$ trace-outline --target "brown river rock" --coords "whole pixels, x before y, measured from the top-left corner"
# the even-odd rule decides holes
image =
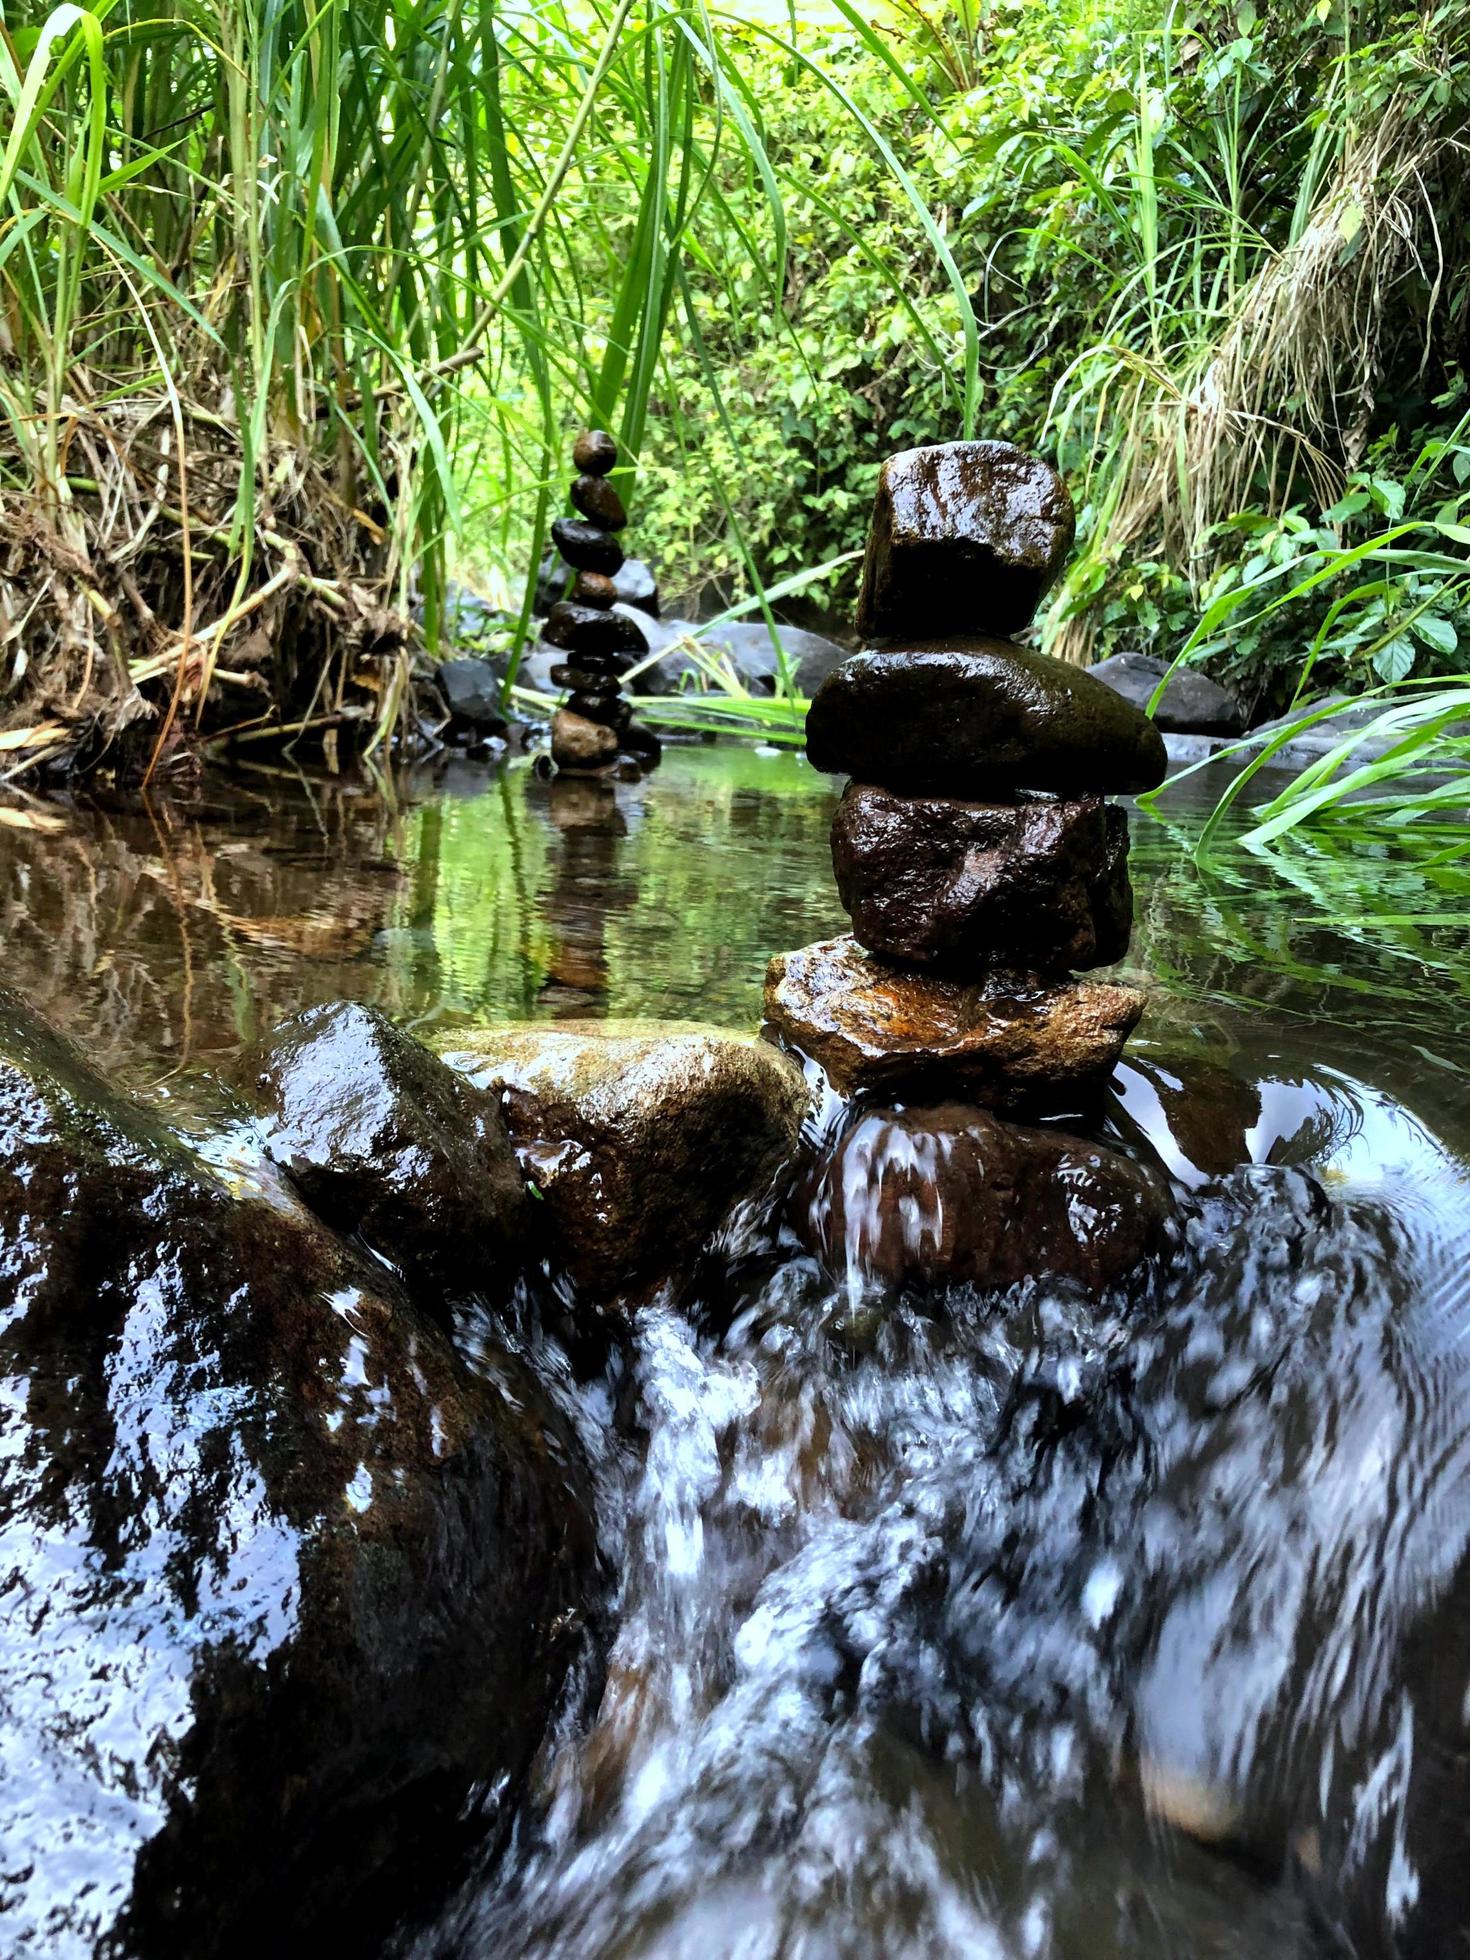
[[[573,461],[578,471],[588,475],[605,476],[615,467],[618,459],[617,443],[611,434],[603,430],[586,430],[579,435],[573,447]]]
[[[806,732],[808,756],[814,767],[909,793],[989,800],[1027,789],[1069,796],[1139,793],[1158,786],[1167,771],[1167,758],[1160,732],[1138,710],[1088,673],[1004,640],[981,637],[914,645],[901,651],[860,653],[840,664],[818,690],[810,708]]]
[[[625,661],[646,651],[644,638],[635,625],[620,614],[570,601],[560,601],[553,607],[542,630],[542,637],[549,645],[584,656],[622,657]]]
[[[596,572],[612,577],[622,568],[625,554],[615,538],[599,526],[584,519],[563,517],[552,524],[552,539],[566,563],[578,571]]]
[[[607,766],[616,760],[619,747],[617,734],[613,729],[563,708],[557,710],[551,720],[551,753],[558,767],[573,770],[597,769]]]
[[[1126,813],[1094,799],[992,804],[900,796],[881,788],[852,783],[839,805],[832,828],[832,856],[839,893],[862,946],[894,959],[969,973],[996,966],[1027,971],[1066,971],[1113,963],[1128,951],[1132,914]]]
[[[1069,1280],[1095,1293],[1124,1278],[1161,1242],[1173,1206],[1165,1182],[1121,1153],[1054,1130],[1013,1125],[971,1105],[948,1103],[919,1109],[859,1108],[797,1199],[797,1228],[832,1271],[862,1271],[898,1284],[940,1280],[1000,1288],[1029,1277]]]
[[[616,532],[626,528],[628,518],[622,500],[614,486],[603,475],[583,474],[576,479],[571,488],[571,500],[577,511],[605,531]]]
[[[453,1030],[439,1043],[446,1061],[480,1089],[501,1095],[513,1142],[541,1200],[536,1211],[553,1260],[605,1302],[630,1285],[684,1272],[710,1234],[740,1200],[758,1191],[794,1149],[811,1098],[800,1069],[768,1044],[715,1029],[675,1024],[571,1022],[548,1026]]]
[[[766,1021],[781,1039],[819,1062],[840,1094],[864,1088],[896,1093],[938,1086],[962,1092],[987,1106],[1007,1109],[1071,1096],[1102,1086],[1144,1008],[1144,996],[1134,988],[1080,980],[1048,983],[1032,977],[993,973],[977,984],[893,967],[869,955],[848,934],[773,958],[765,983]]]
[[[1057,577],[1074,540],[1075,518],[1071,498],[1062,479],[1048,463],[1002,441],[971,441],[914,449],[889,457],[882,468],[869,537],[857,623],[860,636],[875,639],[977,632],[1014,633],[1029,623],[1039,601]]]

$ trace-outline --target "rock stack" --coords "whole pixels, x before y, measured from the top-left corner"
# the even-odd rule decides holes
[[[545,640],[567,656],[550,674],[554,684],[569,691],[569,700],[555,712],[551,725],[551,755],[560,769],[583,774],[608,768],[624,756],[651,766],[661,753],[657,737],[632,720],[631,709],[621,693],[621,676],[647,648],[637,625],[612,609],[618,596],[614,580],[625,560],[618,536],[628,521],[618,489],[608,479],[619,458],[615,440],[605,431],[586,431],[577,439],[572,455],[577,474],[570,490],[577,516],[560,518],[553,526],[552,537],[564,561],[577,574],[569,594],[553,606],[542,633]]]
[[[1003,442],[966,442],[908,451],[884,464],[868,547],[858,626],[867,648],[838,667],[814,697],[807,725],[807,752],[816,768],[851,776],[832,828],[833,867],[853,933],[775,958],[766,977],[767,1021],[782,1039],[821,1062],[837,1091],[962,1094],[993,1108],[1075,1107],[1107,1077],[1145,1004],[1137,989],[1074,978],[1075,972],[1119,960],[1129,945],[1132,911],[1126,814],[1103,798],[1157,786],[1167,762],[1154,724],[1099,681],[1001,637],[1025,628],[1072,546],[1075,519],[1067,488],[1049,465]]]

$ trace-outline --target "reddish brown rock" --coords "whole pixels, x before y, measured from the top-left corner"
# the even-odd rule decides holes
[[[949,1103],[901,1112],[884,1108],[859,1110],[797,1198],[797,1229],[833,1272],[860,1271],[898,1284],[946,1280],[999,1289],[1030,1277],[1071,1281],[1095,1293],[1123,1279],[1162,1242],[1173,1205],[1165,1182],[1122,1154],[1056,1131],[1008,1124],[973,1106]]]
[[[617,586],[613,579],[603,574],[592,572],[583,572],[578,575],[569,596],[572,603],[599,610],[609,610],[617,602],[619,595]]]
[[[889,958],[971,974],[992,967],[1056,973],[1113,963],[1128,951],[1132,914],[1126,815],[1120,808],[1094,799],[997,804],[903,797],[881,788],[850,783],[831,829],[833,864],[840,895],[860,944]]]
[[[563,559],[577,571],[592,571],[611,577],[620,570],[624,561],[624,554],[616,539],[599,526],[580,518],[558,518],[552,526],[552,538]]]
[[[1102,1086],[1143,1010],[1144,998],[1136,989],[1082,980],[1048,983],[1033,976],[992,973],[976,984],[895,967],[864,952],[854,939],[846,935],[773,958],[764,986],[767,1024],[783,1041],[819,1061],[839,1094],[865,1088],[891,1093],[957,1089],[986,1106],[1009,1109],[1072,1099]]]
[[[625,507],[616,489],[603,475],[583,474],[575,480],[571,489],[571,502],[582,515],[605,531],[616,532],[625,528],[628,520]]]
[[[605,476],[615,467],[618,459],[618,448],[615,440],[608,432],[601,430],[586,430],[579,435],[573,447],[573,462],[578,471],[588,475]]]
[[[863,638],[932,637],[949,634],[1014,633],[1029,623],[1039,602],[1059,574],[1075,537],[1072,497],[1052,466],[1006,442],[954,442],[890,456],[882,468],[869,537],[857,626]]]
[[[563,708],[554,713],[551,724],[551,754],[558,767],[574,771],[603,768],[615,761],[619,752],[618,734],[610,728]]]
[[[816,692],[806,723],[807,753],[814,767],[909,793],[992,800],[1020,791],[1045,791],[1067,796],[1140,793],[1161,784],[1168,766],[1162,738],[1151,721],[1090,674],[1004,640],[981,638],[910,646],[902,651],[861,653],[841,663]]]

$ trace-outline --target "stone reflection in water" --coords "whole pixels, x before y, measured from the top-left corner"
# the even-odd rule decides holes
[[[635,882],[619,873],[620,846],[629,828],[612,781],[564,772],[548,782],[537,782],[532,789],[532,807],[543,804],[558,835],[553,876],[541,909],[553,933],[548,969],[540,990],[539,1005],[555,1018],[578,1018],[605,1013],[608,988],[607,923],[610,914],[629,909],[639,896]]]

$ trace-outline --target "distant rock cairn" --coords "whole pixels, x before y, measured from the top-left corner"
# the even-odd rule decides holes
[[[1074,509],[1064,482],[1048,464],[1006,443],[976,441],[909,450],[884,463],[869,540],[857,626],[867,648],[838,667],[815,695],[807,724],[807,754],[817,768],[851,776],[832,828],[833,869],[853,933],[774,958],[766,979],[767,1021],[780,1038],[821,1062],[838,1092],[959,1092],[993,1108],[1072,1105],[1107,1078],[1145,1004],[1137,989],[1072,977],[1125,955],[1133,920],[1126,815],[1104,797],[1146,791],[1162,781],[1167,761],[1159,731],[1138,709],[1085,673],[998,637],[1025,629],[1074,543]]]
[[[618,447],[610,434],[596,430],[582,432],[573,448],[573,462],[578,473],[571,487],[571,501],[578,516],[560,518],[552,527],[552,537],[564,561],[577,575],[569,596],[554,604],[542,633],[545,641],[565,653],[564,661],[552,669],[551,680],[570,694],[551,722],[551,756],[561,770],[590,774],[613,766],[622,756],[651,767],[662,751],[655,735],[633,720],[629,704],[622,696],[621,680],[628,667],[647,651],[644,638],[635,624],[613,609],[618,594],[614,581],[625,561],[618,535],[628,523],[624,504],[608,476],[618,463]]]

